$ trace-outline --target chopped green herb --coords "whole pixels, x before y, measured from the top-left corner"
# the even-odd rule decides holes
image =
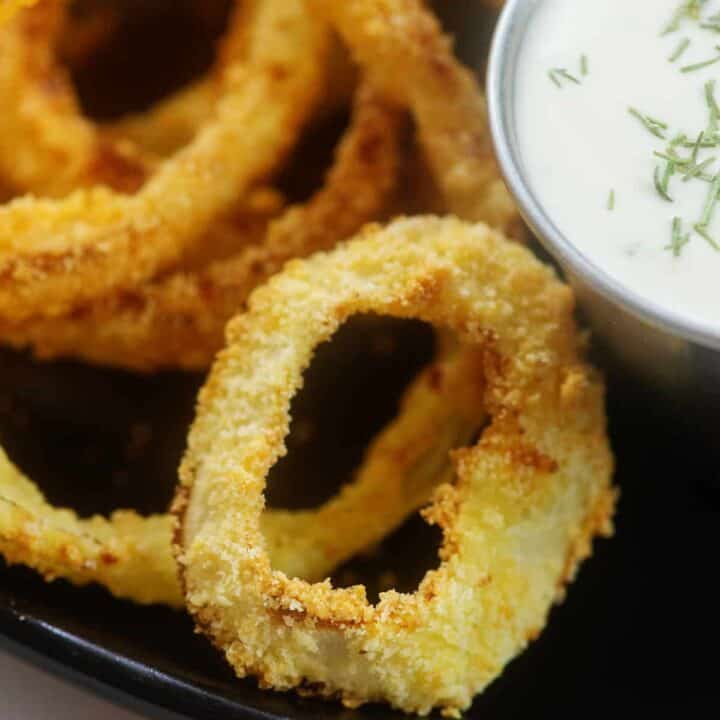
[[[702,227],[707,228],[711,222],[718,200],[718,195],[720,192],[720,173],[717,173],[713,179],[710,189],[708,193],[708,197],[699,224]]]
[[[679,59],[688,48],[691,42],[689,38],[682,39],[674,51],[669,58],[669,62],[673,63]]]
[[[675,257],[679,257],[683,248],[690,240],[690,233],[682,234],[682,220],[678,217],[674,217],[672,224],[672,232],[670,244],[665,247],[665,249],[671,251]]]
[[[687,182],[692,179],[695,178],[708,182],[712,182],[714,176],[710,175],[705,172],[717,159],[714,157],[710,157],[700,163],[683,167],[681,171],[683,174],[683,182]]]
[[[720,62],[720,54],[714,58],[708,60],[693,64],[682,67],[681,70],[682,73],[687,73],[692,72],[706,68]],[[716,48],[716,50],[720,48]]]
[[[699,21],[701,17],[701,10],[706,0],[684,0],[675,11],[670,22],[665,27],[661,34],[666,35],[678,31],[683,21],[687,19]]]
[[[668,202],[673,202],[673,198],[669,195],[668,188],[669,180],[674,172],[674,163],[671,161],[667,161],[665,172],[661,175],[659,166],[656,166],[654,173],[654,185],[659,195]]]
[[[691,161],[693,164],[697,162],[698,154],[702,144],[704,137],[704,131],[700,131],[696,141],[693,147],[691,157]]]
[[[661,139],[665,139],[664,131],[668,130],[668,125],[665,123],[642,113],[634,107],[629,107],[628,110],[632,115],[640,120],[649,132]]]
[[[554,68],[548,71],[549,76],[556,86],[562,87],[562,80],[568,81],[578,85],[581,84],[580,80],[569,72],[566,68]]]
[[[704,135],[712,135],[717,132],[720,119],[720,108],[715,98],[715,80],[710,80],[705,84],[704,89],[705,98],[709,113],[708,125]]]
[[[615,190],[611,189],[608,196],[607,203],[607,209],[612,212],[615,208]]]
[[[580,59],[580,70],[582,76],[587,76],[589,73],[589,64],[587,56],[583,54]]]
[[[694,225],[694,229],[702,238],[706,240],[711,247],[717,251],[720,251],[720,246],[714,238],[709,234],[707,230],[707,226],[699,224]]]

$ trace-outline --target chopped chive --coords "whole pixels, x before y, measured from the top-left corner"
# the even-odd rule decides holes
[[[568,81],[580,85],[581,81],[577,77],[573,75],[565,68],[553,68],[548,71],[548,75],[555,85],[560,88],[562,87],[562,80]]]
[[[560,81],[553,70],[549,70],[551,71],[548,71],[548,76],[553,83],[559,88],[562,88],[562,83],[561,85]]]
[[[703,172],[716,161],[716,157],[711,157],[702,162],[689,167],[683,168],[681,172],[683,172],[683,182],[687,182],[693,178],[697,178],[708,182],[712,182],[714,176]]]
[[[704,132],[700,130],[700,132],[692,150],[691,160],[694,165],[697,161],[698,154],[702,143],[704,138]]]
[[[707,125],[706,135],[712,135],[717,132],[720,119],[720,107],[719,107],[715,97],[715,80],[710,80],[705,84],[704,89],[705,100],[708,107],[709,112],[708,127]]]
[[[718,200],[718,194],[720,191],[720,173],[717,173],[713,179],[710,189],[708,193],[708,197],[700,220],[698,224],[702,227],[707,228],[711,222]]]
[[[682,220],[678,217],[674,217],[672,224],[672,232],[670,244],[665,247],[666,250],[670,250],[675,257],[679,257],[683,248],[690,241],[690,234],[688,233],[684,235],[682,233]]]
[[[583,54],[580,59],[580,70],[582,76],[587,76],[589,73],[589,64],[588,60],[587,55]]]
[[[576,84],[581,84],[579,79],[570,73],[564,68],[557,68],[553,71],[563,78],[572,82]]]
[[[720,62],[720,54],[714,58],[704,61],[690,65],[684,66],[679,70],[683,73],[688,73],[703,69],[713,65]]]
[[[607,203],[607,209],[612,212],[615,208],[615,190],[611,189],[608,196]]]
[[[649,132],[661,139],[665,139],[663,132],[668,129],[667,124],[642,113],[634,107],[629,107],[628,110],[633,116],[640,120]]]
[[[659,166],[656,166],[654,173],[654,185],[659,195],[668,202],[673,202],[672,197],[668,194],[667,185],[668,173],[666,172],[662,177],[661,175]]]
[[[668,60],[672,63],[678,60],[688,48],[690,44],[691,40],[687,37],[680,41],[680,42],[674,51],[671,55]]]
[[[702,7],[706,0],[686,0],[680,3],[679,7],[675,11],[670,21],[665,27],[660,35],[665,35],[673,33],[679,30],[683,20],[687,19],[700,20],[700,15]]]
[[[706,240],[711,247],[717,251],[720,251],[720,246],[714,238],[709,234],[707,230],[707,226],[699,224],[696,224],[693,229],[704,239]]]

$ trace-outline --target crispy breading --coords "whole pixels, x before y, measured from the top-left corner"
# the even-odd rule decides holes
[[[400,404],[398,415],[371,443],[353,480],[319,508],[309,511],[269,510],[262,516],[263,531],[273,564],[292,576],[320,581],[346,560],[382,539],[429,499],[432,490],[452,472],[448,452],[467,441],[481,426],[484,419],[481,370],[476,353],[449,348],[411,383]],[[174,522],[168,514],[143,517],[131,511],[120,511],[107,518],[99,516],[81,520],[72,510],[51,506],[31,481],[12,465],[0,447],[0,552],[9,563],[22,563],[42,573],[48,579],[63,578],[77,584],[100,583],[115,595],[143,603],[160,603],[179,608],[183,604],[170,544]]]
[[[594,535],[609,532],[614,495],[610,485],[613,462],[606,435],[602,380],[582,360],[573,315],[573,295],[548,266],[483,225],[470,226],[454,219],[418,218],[393,222],[385,229],[370,227],[356,240],[330,253],[291,263],[251,297],[248,311],[228,325],[227,342],[200,396],[197,418],[191,430],[174,509],[182,524],[175,550],[182,570],[188,607],[201,631],[223,650],[239,676],[255,675],[263,686],[284,690],[300,686],[315,694],[340,697],[349,706],[382,699],[403,710],[425,714],[436,706],[450,713],[462,710],[545,625],[548,611],[587,553]],[[414,594],[382,593],[378,605],[368,604],[363,586],[341,589],[292,577],[273,567],[262,530],[265,476],[285,450],[290,404],[316,346],[327,339],[351,315],[368,312],[420,319],[454,332],[462,344],[481,351],[485,383],[484,404],[491,420],[475,446],[453,453],[457,479],[440,487],[424,516],[443,530],[440,568],[427,574]]]
[[[305,204],[287,209],[254,243],[249,242],[225,259],[216,254],[216,261],[191,271],[181,270],[131,290],[112,294],[77,308],[65,316],[16,321],[0,319],[0,339],[19,348],[30,345],[39,357],[72,356],[103,364],[149,370],[161,367],[206,368],[222,345],[225,322],[243,308],[250,291],[280,269],[287,260],[329,248],[352,235],[367,222],[377,218],[387,206],[398,179],[405,114],[366,85],[358,90],[352,122],[338,147],[335,161],[322,188]],[[209,235],[210,251],[217,252],[220,233],[233,233],[233,227],[215,222]],[[207,240],[196,245],[207,249]]]
[[[108,518],[97,516],[82,520],[71,510],[50,506],[36,486],[12,465],[0,447],[0,552],[9,563],[21,563],[37,570],[49,580],[60,577],[81,585],[91,582],[101,583],[117,596],[130,598],[139,603],[162,603],[179,608],[184,606],[175,563],[170,552],[173,523],[169,515],[142,517],[131,511],[118,511]]]
[[[466,220],[481,220],[505,231],[514,230],[518,221],[516,207],[499,175],[491,144],[485,100],[474,75],[454,58],[451,40],[444,34],[436,18],[420,0],[310,0],[311,4],[331,22],[347,43],[358,64],[377,86],[389,92],[413,112],[420,138],[446,202],[448,211]]]
[[[213,117],[186,148],[164,161],[138,193],[127,197],[100,187],[75,192],[59,201],[21,198],[0,208],[0,315],[11,321],[38,316],[57,316],[108,293],[137,286],[175,263],[187,248],[202,238],[202,233],[219,214],[230,211],[247,190],[270,172],[291,146],[322,90],[324,63],[331,39],[327,27],[309,14],[302,0],[262,0],[252,35],[248,61],[227,69],[224,90]]]

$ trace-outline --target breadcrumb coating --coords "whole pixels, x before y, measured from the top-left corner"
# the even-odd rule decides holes
[[[191,431],[174,510],[182,525],[174,547],[182,572],[187,604],[200,630],[221,648],[239,676],[255,675],[263,686],[340,697],[348,707],[383,699],[401,710],[425,714],[438,707],[451,714],[463,710],[543,628],[549,611],[590,551],[593,536],[610,533],[614,494],[610,484],[613,462],[605,430],[603,382],[582,360],[570,289],[532,255],[483,225],[469,225],[455,219],[420,217],[395,221],[386,228],[368,227],[357,240],[328,253],[292,263],[251,296],[249,311],[229,324],[226,343],[200,396],[197,418]],[[375,606],[367,602],[364,586],[336,589],[327,581],[312,584],[273,567],[262,525],[265,477],[285,449],[290,404],[315,349],[352,315],[367,312],[420,319],[455,333],[462,345],[481,353],[488,423],[475,446],[453,452],[455,481],[440,485],[423,516],[443,530],[439,569],[428,572],[415,593],[384,592]]]

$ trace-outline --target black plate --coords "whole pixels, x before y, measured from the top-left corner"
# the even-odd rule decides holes
[[[676,705],[687,717],[693,707],[715,700],[715,668],[695,660],[719,640],[715,583],[720,512],[719,454],[714,436],[681,412],[660,414],[661,398],[645,395],[621,378],[611,378],[609,403],[612,437],[618,460],[617,481],[622,490],[615,539],[598,543],[594,557],[583,567],[564,604],[553,612],[547,630],[475,703],[469,718],[576,717],[614,710],[648,712]],[[200,377],[166,374],[149,378],[67,364],[38,365],[18,353],[0,352],[0,441],[14,460],[40,484],[54,502],[70,504],[86,514],[131,505],[143,511],[162,510],[169,497]],[[199,719],[262,718],[349,720],[400,717],[382,706],[349,711],[339,706],[258,690],[252,682],[236,680],[221,658],[180,613],[117,601],[98,588],[76,589],[60,581],[48,586],[26,569],[0,567],[0,632],[15,650],[19,645],[50,661],[52,668],[151,703],[155,707]],[[334,485],[347,477],[368,437],[393,411],[401,385],[429,356],[431,341],[427,329],[413,324],[359,319],[322,351],[308,373],[307,388],[295,403],[296,431],[289,454],[273,475],[270,496],[275,505],[316,504],[333,490],[316,479],[334,477]],[[377,568],[395,568],[400,587],[411,588],[432,561],[436,538],[413,520],[373,558],[363,558],[339,572],[337,580],[376,575]],[[489,27],[474,1],[443,2],[445,21],[458,31],[461,52],[479,68],[477,27]]]

